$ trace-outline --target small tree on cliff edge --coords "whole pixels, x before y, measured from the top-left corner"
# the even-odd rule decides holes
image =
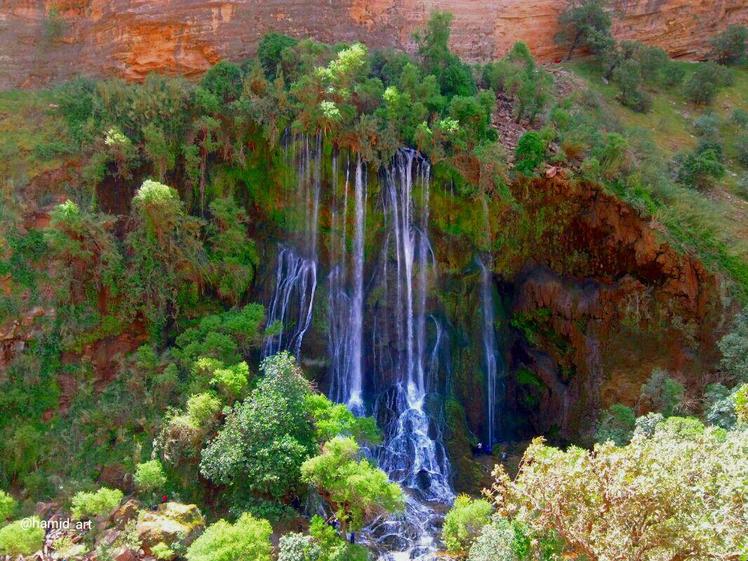
[[[606,10],[607,0],[570,0],[568,7],[559,15],[559,24],[561,29],[556,38],[557,43],[569,46],[567,60],[571,59],[575,50],[581,47],[585,47],[596,53],[602,52],[611,46],[613,39],[611,35],[611,16]]]

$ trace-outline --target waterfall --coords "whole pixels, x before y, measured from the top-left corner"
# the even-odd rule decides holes
[[[477,262],[481,271],[481,296],[482,318],[482,340],[484,352],[484,358],[486,381],[486,398],[488,435],[487,442],[487,450],[491,449],[496,440],[495,432],[496,427],[497,389],[498,380],[497,371],[497,343],[495,331],[495,315],[491,273],[479,257]]]
[[[356,159],[354,175],[354,221],[351,278],[347,275],[349,254],[347,246],[347,224],[350,166],[347,166],[341,206],[336,199],[333,209],[333,231],[338,230],[340,244],[334,244],[333,264],[329,278],[329,330],[328,343],[331,359],[331,396],[338,402],[345,403],[356,413],[363,414],[363,350],[364,250],[366,195],[366,184],[365,167],[359,155]],[[333,187],[337,186],[334,178]]]
[[[263,350],[265,357],[286,349],[291,351],[299,358],[303,339],[311,325],[315,294],[317,287],[319,214],[320,204],[322,136],[318,134],[312,147],[309,137],[305,135],[292,141],[296,156],[297,184],[295,192],[296,204],[301,206],[304,214],[304,224],[295,246],[282,246],[277,256],[274,292],[269,304],[267,325],[276,327],[277,332],[267,338]]]
[[[428,234],[430,168],[426,160],[413,150],[400,149],[384,174],[383,203],[389,231],[385,238],[380,276],[386,304],[376,325],[394,324],[394,329],[383,329],[380,336],[387,337],[394,332],[396,339],[376,346],[393,348],[392,355],[380,363],[388,367],[378,375],[389,384],[375,402],[374,413],[384,424],[385,442],[376,452],[380,467],[409,492],[405,515],[377,521],[370,529],[373,536],[389,550],[400,553],[383,553],[381,559],[430,559],[436,550],[435,539],[439,517],[429,503],[448,504],[454,498],[449,482],[450,467],[437,425],[427,411],[427,396],[436,389],[428,386],[425,381],[434,379],[434,373],[425,371],[436,361],[442,337],[439,322],[433,318],[436,329],[436,344],[429,355],[427,347],[427,295],[435,270],[435,261]],[[420,205],[414,205],[414,187],[420,189]]]

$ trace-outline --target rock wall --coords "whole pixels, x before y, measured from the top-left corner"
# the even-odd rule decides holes
[[[302,0],[55,0],[4,0],[0,6],[0,88],[33,86],[79,74],[116,75],[137,81],[152,71],[196,75],[221,58],[240,59],[253,55],[263,34],[275,30],[299,37],[312,37],[324,41],[363,41],[372,46],[413,48],[411,36],[434,9],[447,10],[455,15],[452,41],[454,50],[470,61],[486,60],[504,54],[516,40],[526,41],[537,56],[546,61],[558,59],[564,54],[554,42],[557,18],[567,0],[329,0],[323,4]],[[643,41],[666,48],[673,56],[695,58],[705,54],[710,36],[732,23],[748,23],[748,4],[743,0],[615,0],[612,5],[617,15],[614,31],[618,37]]]

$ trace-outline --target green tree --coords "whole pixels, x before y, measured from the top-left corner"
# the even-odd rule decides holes
[[[359,459],[359,448],[354,439],[347,437],[335,437],[324,445],[322,453],[306,461],[301,467],[302,476],[304,481],[316,487],[335,511],[343,532],[360,530],[366,522],[379,513],[399,511],[404,507],[403,492],[397,484],[389,482],[387,475],[365,459]]]
[[[740,63],[744,59],[746,51],[746,42],[748,39],[748,28],[742,25],[732,24],[726,30],[714,37],[711,41],[712,48],[711,55],[719,64],[727,65]]]
[[[156,492],[167,484],[167,478],[160,460],[154,459],[137,465],[134,477],[135,485],[140,493],[149,494]]]
[[[721,338],[718,344],[720,350],[722,354],[721,365],[734,382],[739,383],[744,383],[748,382],[748,311],[743,310],[736,317],[729,332]]]
[[[610,32],[612,22],[604,0],[570,0],[568,7],[559,15],[559,23],[561,30],[556,37],[556,41],[564,45],[568,45],[569,49],[566,57],[569,61],[577,49],[585,47],[595,52],[600,52],[609,47],[612,40]]]
[[[483,527],[490,523],[493,509],[490,503],[484,499],[474,500],[466,495],[459,495],[455,501],[452,507],[445,517],[442,532],[442,538],[450,554],[463,555],[469,551],[473,543],[480,534]]]
[[[420,30],[414,34],[419,54],[423,60],[424,68],[427,74],[434,74],[439,82],[442,94],[448,97],[456,95],[465,96],[471,96],[477,91],[470,67],[464,63],[449,50],[449,41],[453,16],[447,12],[433,11],[424,29]]]
[[[245,294],[254,277],[254,273],[259,261],[254,242],[247,235],[246,226],[248,219],[245,211],[237,205],[231,197],[214,200],[210,205],[211,220],[208,227],[207,247],[210,266],[209,278],[221,297],[233,305],[237,305]]]
[[[272,529],[268,521],[254,518],[252,515],[244,513],[233,525],[222,519],[211,525],[190,546],[185,556],[188,561],[272,561],[272,548],[270,540]]]
[[[647,412],[652,411],[662,413],[663,416],[669,417],[678,413],[682,409],[682,405],[685,389],[681,383],[669,376],[668,372],[656,367],[652,372],[648,380],[641,388],[638,406],[640,409]]]
[[[186,214],[178,193],[172,188],[154,181],[146,180],[133,199],[132,221],[134,226],[127,239],[127,245],[131,254],[129,272],[130,301],[151,323],[157,334],[167,320],[176,318],[180,311],[180,303],[200,292],[205,274],[202,263],[204,250],[200,238],[200,222]]]
[[[305,401],[312,388],[289,353],[282,353],[266,359],[261,366],[262,378],[246,400],[234,406],[218,434],[203,451],[200,467],[201,473],[211,481],[231,487],[239,496],[253,493],[275,499],[280,499],[299,489],[301,474],[301,464],[316,451],[314,428],[305,406]]]
[[[544,161],[547,148],[547,144],[542,135],[535,131],[529,131],[522,135],[518,143],[516,150],[516,156],[515,169],[522,174],[528,176],[532,176]]]
[[[271,32],[263,36],[258,47],[257,56],[261,64],[263,70],[268,79],[273,80],[276,78],[276,72],[282,60],[283,52],[287,49],[292,48],[297,45],[298,40],[289,36],[274,32]]]
[[[124,495],[120,490],[103,487],[95,492],[80,492],[75,495],[72,500],[71,512],[74,519],[91,518],[111,513],[120,503]]]

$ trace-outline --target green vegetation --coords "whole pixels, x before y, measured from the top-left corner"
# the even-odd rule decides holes
[[[111,489],[103,487],[95,492],[80,492],[75,495],[72,500],[71,513],[75,519],[93,518],[111,513],[121,503],[124,494],[118,489]]]
[[[271,555],[272,549],[270,539],[272,529],[268,521],[256,519],[249,514],[244,514],[233,524],[221,520],[209,526],[203,534],[189,547],[186,556],[187,561],[241,561],[247,559],[251,559],[259,561],[271,561]]]
[[[165,485],[167,480],[163,467],[160,461],[156,460],[152,460],[139,464],[136,468],[134,479],[136,485],[139,491],[143,493],[152,493],[157,491]]]
[[[489,523],[493,509],[490,503],[484,500],[473,500],[465,495],[460,495],[456,499],[452,508],[445,518],[442,533],[442,538],[449,552],[453,554],[466,554],[473,543],[480,533],[481,529]]]
[[[34,516],[13,522],[5,526],[0,528],[0,554],[15,557],[21,555],[30,555],[42,549],[45,535],[41,520],[38,517]]]
[[[10,518],[15,511],[17,506],[15,499],[7,493],[3,491],[0,491],[0,523]]]

